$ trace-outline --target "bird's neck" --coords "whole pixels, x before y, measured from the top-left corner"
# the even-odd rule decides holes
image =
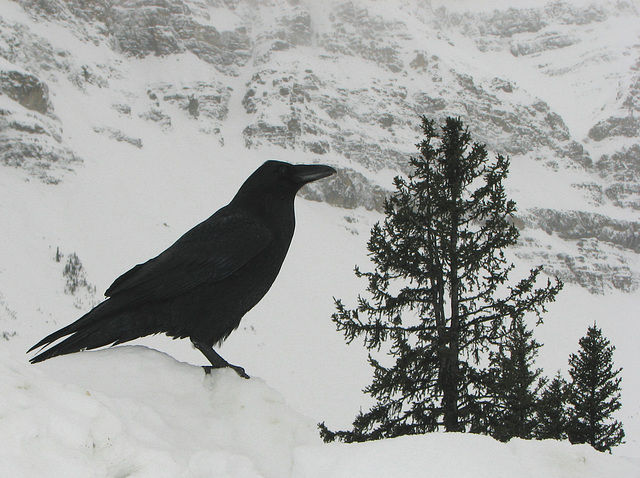
[[[233,200],[231,204],[259,218],[275,233],[282,233],[286,236],[292,236],[295,226],[294,197],[288,198],[268,197],[264,197],[257,201],[255,197],[246,197],[239,194]]]

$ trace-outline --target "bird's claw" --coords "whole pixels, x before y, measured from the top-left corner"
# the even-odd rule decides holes
[[[211,371],[215,369],[224,368],[230,368],[234,370],[240,377],[247,379],[251,378],[250,377],[245,371],[243,367],[242,367],[229,364],[222,367],[206,366],[202,367],[207,375],[211,374]]]
[[[235,370],[238,375],[243,378],[248,379],[250,378],[243,368],[239,366],[231,365],[230,366],[231,368]]]

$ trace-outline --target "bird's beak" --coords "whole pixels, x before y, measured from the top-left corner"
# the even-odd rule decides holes
[[[324,178],[332,175],[337,172],[334,168],[324,165],[296,165],[295,167],[294,180],[300,184],[304,184]]]

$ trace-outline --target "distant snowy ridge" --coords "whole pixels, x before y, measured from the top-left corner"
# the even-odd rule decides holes
[[[313,2],[199,2],[187,0],[128,2],[4,1],[0,39],[3,137],[0,164],[20,168],[53,185],[91,156],[78,143],[97,136],[145,151],[158,139],[144,123],[153,125],[168,138],[189,135],[220,146],[238,145],[253,152],[270,151],[275,156],[294,152],[299,161],[328,161],[341,171],[333,180],[310,186],[305,196],[347,208],[363,207],[380,211],[392,176],[403,171],[418,139],[419,114],[441,119],[446,115],[461,116],[469,125],[476,141],[486,143],[491,151],[511,155],[514,172],[534,160],[547,166],[544,176],[565,175],[563,190],[554,191],[557,204],[567,194],[581,199],[580,213],[609,215],[611,208],[627,211],[627,220],[640,230],[639,124],[634,115],[640,108],[638,58],[639,13],[633,2],[530,2],[515,8],[505,3],[482,2],[482,10],[457,1],[446,5],[435,2],[332,2],[321,7]],[[544,264],[548,273],[600,293],[608,289],[637,290],[640,281],[633,254],[625,248],[614,254],[600,236],[592,245],[609,262],[619,263],[613,275],[603,271],[569,233],[556,231],[565,240],[571,260],[586,263],[587,281],[546,250],[551,244],[532,234],[523,239],[523,256]],[[64,103],[94,110],[76,131],[63,111]],[[142,60],[165,59],[164,65],[146,70]],[[628,278],[622,281],[611,279],[618,274]]]

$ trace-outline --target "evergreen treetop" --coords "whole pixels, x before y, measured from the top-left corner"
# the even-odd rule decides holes
[[[621,369],[613,370],[613,353],[615,349],[603,335],[601,330],[595,323],[587,329],[587,335],[579,340],[580,349],[577,354],[571,354],[569,361],[569,373],[572,380],[568,387],[567,401],[570,407],[569,413],[568,436],[572,443],[588,443],[600,451],[610,451],[612,447],[621,444],[625,435],[621,422],[612,419],[612,414],[621,408],[620,391],[621,377],[617,377]]]
[[[559,371],[551,382],[547,383],[541,392],[536,411],[536,427],[534,434],[537,439],[552,439],[561,440],[567,438],[567,427],[568,423],[566,402],[567,386],[566,382]]]
[[[541,378],[542,370],[533,366],[541,344],[533,338],[533,331],[528,329],[522,317],[518,317],[510,323],[510,328],[505,331],[504,339],[495,350],[488,355],[490,364],[485,376],[485,381],[489,402],[486,407],[488,431],[493,437],[502,441],[507,441],[513,437],[528,439],[532,438],[537,425],[536,412],[539,402],[539,392],[545,381]]]

